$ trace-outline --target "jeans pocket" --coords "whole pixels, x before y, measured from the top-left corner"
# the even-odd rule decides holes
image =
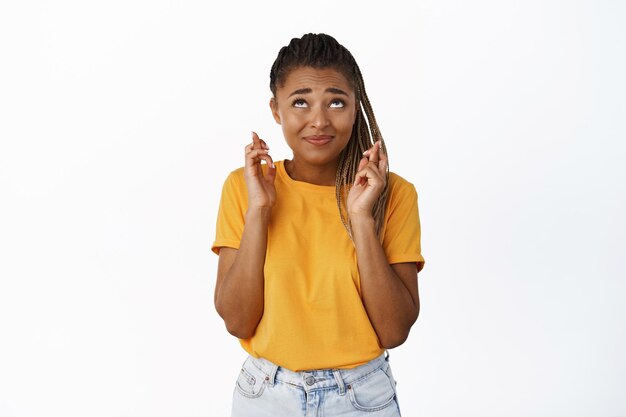
[[[388,375],[381,369],[377,369],[363,378],[347,386],[350,400],[354,408],[360,411],[369,412],[373,412],[381,410],[389,406],[394,403],[395,395],[395,389]]]
[[[242,367],[236,382],[236,390],[242,395],[249,398],[256,398],[262,395],[266,385],[266,378],[259,373],[255,372],[249,366],[247,362]]]

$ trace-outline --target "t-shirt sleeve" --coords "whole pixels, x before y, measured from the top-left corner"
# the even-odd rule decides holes
[[[240,243],[244,228],[244,223],[245,213],[247,209],[247,193],[243,177],[243,171],[240,169],[230,173],[223,185],[216,225],[216,236],[211,248],[214,253],[218,254],[221,247],[239,248]]]
[[[418,205],[418,197],[414,185],[392,173],[395,177],[390,185],[390,192],[385,216],[386,220],[383,239],[383,247],[390,264],[409,262],[416,262],[418,272],[423,269],[425,261],[421,253],[421,232]]]

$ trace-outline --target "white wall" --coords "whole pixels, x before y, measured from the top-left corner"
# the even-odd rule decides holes
[[[217,258],[209,252],[221,184],[228,172],[242,164],[241,153],[253,128],[268,140],[276,160],[290,157],[268,109],[268,70],[279,48],[292,38],[310,32],[329,32],[352,51],[359,62],[390,153],[391,168],[413,182],[418,188],[426,265],[419,277],[423,311],[407,343],[391,352],[404,416],[626,416],[625,194],[626,3],[617,1],[440,1],[422,0],[411,6],[376,2],[233,2],[216,7],[206,1],[124,0],[97,2],[61,1],[2,2],[0,14],[0,411],[2,417],[227,416],[234,380],[245,354],[227,333],[211,304]]]

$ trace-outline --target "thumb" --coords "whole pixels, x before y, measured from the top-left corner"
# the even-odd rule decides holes
[[[273,184],[275,180],[276,176],[276,169],[275,164],[273,167],[268,164],[265,178],[266,176],[267,181]]]

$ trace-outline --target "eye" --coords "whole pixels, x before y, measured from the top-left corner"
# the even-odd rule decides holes
[[[306,108],[307,106],[307,104],[305,100],[303,99],[296,99],[292,102],[292,106],[298,108]]]
[[[343,100],[339,99],[333,99],[330,104],[330,107],[333,108],[341,108],[345,107],[345,103]]]

